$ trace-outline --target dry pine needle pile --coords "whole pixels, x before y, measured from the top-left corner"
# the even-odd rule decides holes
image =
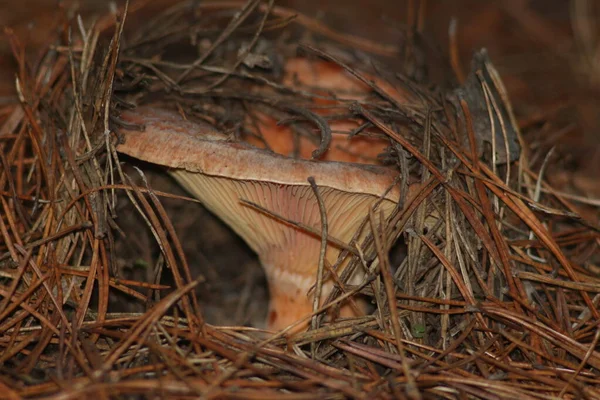
[[[18,65],[16,77],[17,100],[0,108],[0,397],[13,399],[38,397],[61,398],[144,396],[271,399],[370,398],[599,398],[600,320],[599,236],[597,226],[579,217],[576,209],[544,183],[543,172],[529,170],[529,155],[500,77],[484,50],[474,55],[470,75],[447,67],[453,79],[431,82],[414,33],[396,47],[334,32],[321,22],[267,1],[242,2],[183,2],[167,8],[134,3],[96,20],[66,20],[46,47],[31,57],[16,35],[6,35]],[[129,125],[123,116],[141,104],[159,104],[228,136],[226,141],[263,143],[265,126],[278,126],[287,135],[286,156],[301,156],[318,164],[339,135],[371,138],[384,146],[367,161],[395,172],[394,185],[401,197],[388,215],[372,212],[362,222],[368,234],[341,246],[339,256],[321,270],[333,283],[308,329],[267,331],[260,321],[253,326],[225,326],[205,315],[202,300],[205,276],[193,267],[203,260],[189,260],[183,245],[198,238],[182,236],[168,202],[188,200],[151,186],[146,175],[167,172],[119,153],[119,146],[127,140],[124,131],[144,128]],[[358,97],[334,86],[289,73],[290,65],[324,66],[362,90]],[[365,315],[347,318],[339,308],[341,296],[361,304]],[[129,277],[124,270],[141,258],[145,276]],[[142,242],[152,251],[135,256],[126,251]],[[356,163],[365,153],[340,152]],[[316,224],[311,233],[320,238],[322,226]]]

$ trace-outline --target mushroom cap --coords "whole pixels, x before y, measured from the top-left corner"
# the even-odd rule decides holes
[[[394,182],[396,174],[393,169],[381,166],[330,161],[294,159],[264,149],[260,149],[246,143],[230,141],[225,135],[216,132],[214,128],[203,122],[186,120],[179,114],[168,110],[145,106],[122,113],[121,118],[128,123],[143,126],[143,130],[119,129],[125,136],[125,142],[118,145],[118,151],[138,159],[168,167],[212,176],[244,181],[267,182],[271,184],[309,186],[307,178],[312,176],[320,187],[328,187],[342,192],[367,194],[380,197],[389,191],[385,197],[397,203],[400,192]]]

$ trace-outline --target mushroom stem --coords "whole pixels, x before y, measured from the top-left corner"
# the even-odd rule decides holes
[[[282,329],[311,314],[313,310],[313,295],[309,296],[308,292],[315,282],[316,260],[314,264],[304,264],[298,263],[298,258],[294,253],[286,252],[280,252],[276,255],[270,253],[268,257],[261,257],[261,262],[265,271],[269,285],[270,299],[267,325],[269,329],[277,330]],[[308,320],[300,326],[302,328],[307,326]]]
[[[270,300],[267,322],[268,328],[276,330],[282,329],[313,313],[314,290],[309,294],[310,289],[315,285],[319,253],[319,247],[317,243],[308,247],[304,246],[298,249],[288,248],[283,251],[270,252],[260,257],[269,284]],[[325,263],[333,266],[341,250],[328,245]],[[330,279],[323,282],[323,287],[321,297],[321,306],[333,287],[333,281]],[[342,313],[346,316],[355,316],[350,307],[344,307]],[[299,327],[307,328],[308,320]]]

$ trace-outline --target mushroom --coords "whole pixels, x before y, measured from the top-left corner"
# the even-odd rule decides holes
[[[388,216],[397,204],[400,192],[394,182],[396,174],[394,168],[329,160],[337,157],[345,161],[344,156],[332,151],[324,160],[296,159],[257,147],[257,143],[234,141],[204,122],[185,119],[177,112],[169,111],[163,107],[142,106],[121,114],[121,119],[130,124],[144,126],[143,130],[120,128],[125,140],[116,148],[120,152],[144,161],[167,167],[170,173],[178,182],[235,231],[258,256],[266,274],[270,293],[270,300],[267,326],[272,329],[281,329],[312,313],[314,300],[309,290],[316,282],[321,240],[315,232],[321,232],[321,219],[317,196],[307,179],[312,176],[318,186],[318,192],[324,203],[328,225],[328,236],[346,244],[350,241],[373,206]],[[359,149],[368,148],[368,138],[355,137],[350,140],[344,134],[340,140],[335,134],[332,143],[356,142]],[[329,241],[324,260],[332,266],[336,261],[341,249]],[[262,131],[265,138],[281,138],[282,130],[272,121],[262,121],[271,127]],[[381,150],[386,143],[384,139],[373,138],[371,149]],[[333,286],[331,279],[323,284],[323,300]],[[312,228],[312,233],[284,221],[293,221]],[[368,226],[359,234],[359,239],[365,238],[369,231]],[[262,211],[250,206],[248,202],[261,206]]]

